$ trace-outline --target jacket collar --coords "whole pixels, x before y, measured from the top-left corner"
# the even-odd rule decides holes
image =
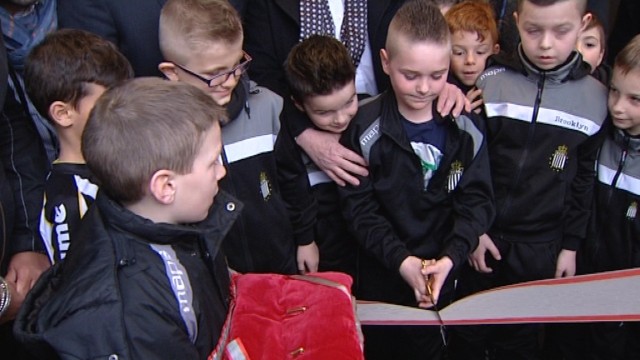
[[[625,147],[625,143],[628,142],[628,149],[630,153],[640,154],[640,137],[631,136],[624,131],[615,127],[613,130],[613,136],[615,143],[622,147]]]
[[[526,56],[523,51],[520,43],[516,52],[512,54],[507,54],[501,53],[491,57],[487,67],[494,64],[505,66],[526,76],[536,78],[543,75],[545,76],[545,81],[555,83],[562,83],[569,80],[576,80],[584,77],[590,75],[590,68],[588,64],[584,62],[580,53],[574,50],[569,57],[566,62],[550,70],[543,70],[534,65]]]
[[[299,0],[274,0],[275,4],[279,7],[299,26],[300,24],[300,5]]]
[[[391,137],[394,141],[403,146],[407,146],[407,150],[413,151],[410,146],[406,133],[402,124],[403,118],[398,109],[398,104],[394,92],[390,89],[381,94],[382,108],[380,113],[381,119],[385,119],[381,123],[381,131]],[[436,111],[436,101],[435,99],[432,105],[433,121],[440,122],[445,121],[450,117],[448,116],[444,118]],[[455,123],[450,120],[451,125]]]
[[[255,83],[251,82],[247,74],[245,73],[240,78],[235,88],[233,89],[230,100],[226,107],[228,119],[220,124],[224,126],[239,117],[242,111],[244,110],[250,118],[249,95],[250,91],[252,91]]]
[[[219,243],[230,228],[241,209],[242,204],[230,195],[221,190],[217,195],[206,219],[198,223],[188,225],[161,223],[155,223],[126,209],[100,192],[96,199],[96,203],[103,215],[103,219],[107,226],[112,227],[133,235],[143,241],[151,242],[164,245],[174,244],[184,239],[207,238]]]

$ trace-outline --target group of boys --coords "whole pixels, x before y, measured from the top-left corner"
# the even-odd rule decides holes
[[[47,183],[41,227],[53,266],[36,284],[22,308],[15,327],[18,338],[43,357],[53,351],[63,358],[206,358],[216,345],[229,307],[229,271],[292,273],[337,270],[354,276],[354,292],[359,298],[420,307],[443,307],[455,299],[485,289],[530,280],[575,275],[578,249],[588,248],[583,271],[603,271],[640,265],[640,251],[632,241],[640,232],[636,162],[640,129],[640,39],[636,39],[616,58],[608,99],[612,126],[607,126],[607,89],[590,75],[591,68],[574,49],[590,18],[584,0],[519,0],[515,18],[522,41],[515,54],[498,54],[497,33],[490,5],[469,0],[442,12],[427,0],[406,1],[392,19],[381,58],[383,71],[390,78],[391,90],[357,103],[354,66],[347,48],[331,36],[311,36],[292,48],[284,69],[292,99],[284,99],[250,81],[245,73],[252,59],[243,49],[242,22],[226,0],[168,0],[162,11],[158,33],[164,60],[158,67],[168,80],[131,78],[131,67],[110,43],[76,29],[51,33],[28,57],[25,76],[28,91],[39,111],[55,125],[61,150]],[[366,359],[408,358],[461,359],[539,359],[539,328],[532,325],[460,327],[447,334],[435,327],[365,327]],[[342,188],[317,167],[283,122],[311,123],[314,129],[341,137],[341,143],[364,158],[369,174]],[[448,80],[458,85],[471,101],[473,110],[456,116],[440,114],[436,105]],[[593,326],[594,332],[619,339],[637,334],[636,326]],[[594,342],[593,356],[608,346]],[[631,356],[622,345],[619,358]]]

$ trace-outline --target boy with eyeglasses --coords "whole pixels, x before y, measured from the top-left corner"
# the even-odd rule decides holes
[[[274,152],[274,143],[280,128],[279,118],[283,103],[282,97],[250,81],[245,73],[252,58],[242,50],[243,33],[241,20],[235,9],[225,0],[168,0],[161,12],[159,30],[159,43],[165,61],[160,64],[159,68],[169,80],[187,82],[207,93],[220,105],[226,107],[228,118],[222,121],[223,159],[229,174],[219,183],[222,189],[232,194],[245,204],[242,214],[226,237],[223,246],[230,268],[240,272],[271,272],[289,274],[296,273],[296,260],[305,262],[304,253],[297,259],[292,227],[278,186]],[[184,19],[190,19],[186,25]]]

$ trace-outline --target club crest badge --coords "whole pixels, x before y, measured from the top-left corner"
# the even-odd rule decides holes
[[[568,147],[563,145],[558,147],[551,157],[549,165],[551,169],[557,172],[563,171],[566,163],[568,159]]]
[[[264,201],[268,201],[270,199],[272,191],[272,185],[270,181],[265,172],[261,172],[259,176],[260,190]]]
[[[626,215],[627,219],[632,220],[633,220],[636,218],[637,212],[637,201],[636,203],[635,201],[631,203],[627,210]]]
[[[454,190],[457,186],[459,182],[464,171],[464,168],[461,161],[456,161],[452,163],[447,182],[447,191],[450,192]]]

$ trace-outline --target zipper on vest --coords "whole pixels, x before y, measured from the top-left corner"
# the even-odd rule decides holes
[[[538,81],[537,88],[537,92],[534,104],[533,112],[530,126],[529,126],[527,138],[523,152],[519,160],[515,177],[510,187],[510,190],[506,198],[498,219],[503,219],[510,209],[513,198],[512,193],[518,184],[520,180],[523,170],[528,158],[530,148],[532,147],[538,115],[540,107],[543,90],[546,78],[546,73],[543,71]]]
[[[625,165],[628,153],[630,141],[630,137],[626,134],[624,135],[622,146],[622,151],[618,162],[618,166],[615,174],[610,184],[608,184],[606,201],[603,207],[598,207],[597,211],[603,211],[600,209],[609,209],[613,195],[615,191],[616,185],[623,170]],[[607,220],[603,217],[597,216],[598,219],[596,232],[595,243],[592,256],[595,260],[600,247],[602,231],[604,227]]]
[[[619,160],[618,167],[611,184],[611,189],[615,188],[615,187],[625,165],[628,153],[630,141],[630,137],[626,134],[624,134],[622,152]],[[610,189],[609,200],[613,191]],[[606,203],[609,204],[609,201]]]

